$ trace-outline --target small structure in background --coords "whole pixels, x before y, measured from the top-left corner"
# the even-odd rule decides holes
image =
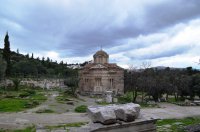
[[[113,92],[111,91],[106,91],[105,93],[105,97],[106,103],[112,103],[113,101],[111,100],[113,100],[112,96]]]
[[[123,94],[124,92],[124,69],[118,66],[114,63],[109,63],[109,56],[105,51],[101,50],[100,50],[96,52],[93,57],[94,58],[93,63],[90,63],[86,65],[80,70],[79,75],[80,80],[79,83],[79,91],[81,94],[85,94],[89,95],[94,94],[100,95],[105,94],[106,91],[111,91],[115,94]]]

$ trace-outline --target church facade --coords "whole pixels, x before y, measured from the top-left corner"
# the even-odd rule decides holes
[[[109,63],[109,56],[105,51],[101,50],[99,51],[98,51],[93,55],[94,61],[93,59],[93,63],[85,65],[80,71],[79,74],[80,81],[79,82],[79,92],[83,94],[102,94],[107,91],[112,91],[116,94],[123,94],[124,92],[124,69],[118,66],[114,63]]]

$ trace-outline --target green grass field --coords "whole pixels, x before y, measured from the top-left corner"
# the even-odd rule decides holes
[[[167,132],[165,131],[170,132],[184,132],[184,127],[190,125],[199,124],[200,122],[200,117],[186,117],[188,118],[178,119],[170,119],[158,120],[157,123],[157,132]]]
[[[0,112],[16,112],[21,111],[25,109],[25,105],[30,101],[27,100],[19,99],[5,98],[6,99],[1,99],[0,102]]]
[[[0,93],[0,112],[17,112],[22,111],[26,109],[35,107],[45,101],[48,98],[45,96],[45,92],[37,89],[34,90],[30,88],[26,88],[22,87],[19,91],[9,90],[5,91],[1,90]]]

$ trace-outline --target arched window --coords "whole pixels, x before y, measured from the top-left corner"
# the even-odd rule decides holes
[[[101,78],[95,78],[95,82],[96,86],[101,86]]]

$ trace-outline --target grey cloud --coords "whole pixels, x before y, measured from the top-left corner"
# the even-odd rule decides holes
[[[174,56],[183,54],[187,52],[191,49],[191,46],[187,45],[189,46],[181,46],[175,47],[172,49],[168,49],[166,48],[165,50],[165,47],[163,47],[162,52],[158,51],[155,51],[155,53],[143,53],[140,55],[135,55],[134,53],[134,56],[129,54],[126,54],[124,55],[132,59],[133,60],[149,60],[162,58],[167,57],[172,57]]]
[[[106,49],[107,49],[125,44],[131,39],[135,39],[140,35],[146,35],[157,32],[174,25],[182,22],[186,22],[192,19],[199,17],[200,13],[200,1],[196,0],[192,0],[188,1],[184,0],[169,0],[161,2],[158,4],[147,4],[144,8],[142,13],[138,15],[139,12],[135,12],[133,9],[137,8],[131,0],[126,0],[131,3],[128,11],[122,3],[121,8],[124,8],[124,12],[117,12],[118,7],[113,4],[116,1],[85,1],[84,4],[79,1],[71,1],[71,5],[68,7],[48,5],[43,2],[38,2],[31,1],[14,5],[12,5],[13,1],[6,2],[0,6],[0,17],[13,21],[22,26],[25,32],[19,32],[15,31],[13,34],[17,43],[17,45],[28,50],[42,51],[53,50],[63,54],[60,56],[80,56],[78,57],[89,55],[99,48],[101,44]],[[130,49],[135,49],[145,47],[147,44],[142,42],[136,42],[115,52],[121,52]],[[165,53],[150,56],[145,58],[153,59],[157,57],[168,56],[184,52],[185,49],[180,49],[180,51],[172,51]],[[128,15],[119,22],[119,19],[123,13]],[[5,25],[0,25],[6,29]],[[12,33],[12,26],[10,29]],[[149,44],[152,43],[150,40]]]
[[[79,30],[79,32],[72,33],[71,35],[67,35],[63,41],[67,43],[65,43],[60,44],[62,48],[69,48],[65,45],[71,44],[75,47],[72,47],[74,55],[80,56],[81,55],[86,54],[90,54],[92,49],[94,49],[99,46],[99,44],[103,45],[103,47],[108,48],[119,45],[127,39],[132,38],[136,38],[140,35],[143,34],[143,35],[157,32],[174,25],[182,22],[186,22],[192,19],[199,17],[200,13],[200,2],[196,1],[186,1],[182,0],[182,1],[178,0],[180,1],[175,1],[165,2],[155,6],[153,5],[150,6],[145,8],[145,14],[143,18],[143,24],[142,28],[138,26],[136,22],[135,24],[136,19],[140,19],[136,17],[135,17],[133,12],[129,12],[127,19],[123,20],[122,26],[114,25],[108,25],[109,21],[114,21],[117,16],[113,16],[112,18],[108,19],[108,23],[98,23],[101,25],[96,28],[97,29],[90,28],[90,22],[83,26],[85,26],[89,28],[83,30]],[[132,48],[140,46],[137,43],[132,45]],[[85,48],[85,52],[79,52],[79,50]],[[106,26],[106,31],[105,29]]]

